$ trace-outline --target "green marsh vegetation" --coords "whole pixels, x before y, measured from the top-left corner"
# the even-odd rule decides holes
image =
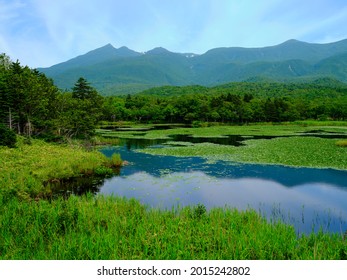
[[[43,181],[89,173],[101,166],[109,166],[120,162],[119,154],[113,157],[112,163],[97,151],[86,152],[81,146],[75,145],[50,144],[40,140],[32,140],[30,145],[26,144],[23,138],[18,137],[17,148],[0,147],[0,164],[2,168],[0,186],[0,259],[164,259],[335,259],[347,259],[347,244],[343,232],[339,234],[318,233],[298,236],[293,227],[278,221],[268,221],[254,210],[241,211],[231,208],[217,208],[207,211],[203,205],[168,210],[150,209],[135,200],[109,196],[108,197],[87,195],[81,197],[71,196],[67,199],[46,200],[41,198]],[[210,135],[210,131],[199,130],[201,134]]]
[[[67,200],[59,199],[55,200],[21,201],[14,199],[6,203],[0,201],[2,212],[0,216],[0,259],[91,259],[95,260],[122,259],[201,259],[266,259],[271,260],[288,259],[292,260],[301,259],[347,259],[347,242],[341,234],[326,234],[322,233],[298,236],[293,227],[277,222],[270,223],[253,210],[242,211],[226,208],[216,208],[208,211],[201,205],[169,210],[148,209],[135,200],[116,197],[88,196],[80,197],[70,196]]]
[[[48,143],[41,140],[32,139],[28,145],[23,137],[18,137],[17,148],[0,147],[0,164],[1,168],[0,177],[0,197],[6,200],[12,197],[20,197],[24,199],[28,199],[49,193],[50,190],[44,187],[44,182],[94,174],[103,175],[109,174],[113,168],[120,167],[122,163],[119,155],[114,155],[111,159],[107,158],[98,151],[86,151],[81,145],[56,144]]]
[[[347,168],[347,150],[340,148],[345,145],[346,140],[338,140],[334,139],[334,135],[346,135],[347,140],[347,127],[345,123],[325,122],[322,127],[319,122],[311,122],[307,123],[288,123],[280,125],[264,124],[258,124],[239,126],[216,126],[197,128],[178,128],[166,130],[155,130],[149,131],[144,135],[139,136],[125,132],[110,132],[103,134],[105,137],[134,138],[159,139],[170,139],[170,135],[184,134],[202,138],[207,137],[226,137],[229,135],[239,135],[244,137],[243,146],[236,147],[229,145],[223,145],[208,143],[188,143],[176,142],[171,141],[167,143],[166,147],[158,148],[148,148],[140,150],[142,152],[161,155],[184,156],[197,156],[204,157],[210,160],[223,160],[237,162],[271,164],[277,164],[300,167],[332,168],[346,170]],[[252,139],[253,136],[269,136],[274,137],[271,139]]]

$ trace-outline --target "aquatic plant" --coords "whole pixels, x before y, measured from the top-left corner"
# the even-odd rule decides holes
[[[333,168],[347,170],[347,150],[340,149],[334,138],[321,138],[305,134],[304,132],[315,130],[321,130],[326,133],[336,132],[347,135],[347,127],[306,127],[295,125],[269,125],[261,126],[251,125],[249,126],[228,126],[218,127],[196,128],[173,129],[168,132],[162,131],[151,131],[144,137],[152,137],[156,135],[161,138],[165,135],[182,133],[200,137],[209,136],[216,137],[226,135],[243,135],[245,139],[243,142],[244,146],[236,147],[228,145],[220,145],[208,143],[200,143],[188,145],[176,145],[157,148],[147,148],[137,151],[152,154],[178,156],[198,156],[203,157],[209,160],[223,160],[233,162],[254,163],[275,164],[304,167]],[[272,139],[247,139],[246,137],[251,135],[260,136],[282,136]]]

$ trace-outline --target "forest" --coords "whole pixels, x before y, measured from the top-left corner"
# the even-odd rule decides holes
[[[94,134],[94,130],[100,122],[112,122],[127,121],[149,123],[181,123],[198,124],[204,122],[211,122],[244,124],[258,122],[282,122],[311,119],[316,120],[347,120],[347,85],[329,78],[318,79],[311,83],[238,82],[226,84],[214,87],[205,87],[196,85],[188,86],[166,86],[154,88],[132,95],[102,97],[97,91],[84,77],[79,78],[71,90],[60,90],[52,80],[37,70],[21,65],[19,61],[14,62],[5,54],[0,55],[0,128],[2,136],[2,143],[10,146],[14,133],[30,137],[35,137],[51,140],[57,140],[69,138],[88,138]]]
[[[55,85],[53,81],[35,69],[31,69],[26,66],[21,66],[19,62],[11,62],[10,58],[3,53],[0,58],[0,123],[3,130],[7,127],[11,131],[29,138],[33,136],[49,140],[67,138],[88,138],[93,132],[97,123],[102,117],[102,111],[104,99],[90,86],[85,79],[81,78],[77,81],[75,87],[69,92],[59,90]]]
[[[192,86],[178,87],[170,86],[154,88],[135,95],[128,95],[124,97],[109,97],[105,99],[103,115],[104,120],[126,120],[146,122],[177,122],[181,123],[206,122],[216,122],[242,124],[252,122],[279,122],[311,119],[318,120],[345,120],[347,116],[347,88],[342,86],[319,84],[317,80],[316,84],[292,84],[259,82],[253,83],[247,82],[233,83],[210,88],[199,86]]]

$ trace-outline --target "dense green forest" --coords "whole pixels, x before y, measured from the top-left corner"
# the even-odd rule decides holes
[[[347,116],[347,87],[343,84],[330,79],[320,79],[311,84],[289,83],[245,82],[231,83],[216,87],[188,86],[183,87],[167,86],[149,89],[139,94],[120,97],[109,97],[105,99],[103,116],[105,120],[126,120],[146,122],[226,122],[231,123],[266,122],[278,122],[310,119],[321,120],[345,120]]]
[[[14,62],[3,53],[0,57],[0,127],[3,139],[7,134],[7,140],[14,136],[10,131],[29,137],[33,136],[52,139],[69,138],[87,138],[92,135],[97,124],[102,121],[171,122],[189,123],[210,122],[236,123],[240,124],[252,122],[278,122],[310,119],[321,120],[347,120],[347,86],[335,80],[329,79],[320,79],[309,84],[301,83],[240,82],[227,84],[215,87],[191,86],[166,86],[150,89],[138,94],[130,95],[103,97],[83,78],[79,78],[70,91],[61,91],[55,86],[53,81],[37,70],[21,65],[18,61]]]
[[[43,74],[36,70],[22,65],[18,62],[12,62],[8,56],[3,53],[0,57],[0,123],[3,128],[6,127],[10,130],[22,135],[29,137],[33,136],[47,138],[79,137],[86,138],[92,134],[97,123],[100,119],[103,105],[103,98],[91,87],[85,79],[81,78],[77,81],[71,92],[62,92],[54,85],[53,80],[49,79]]]

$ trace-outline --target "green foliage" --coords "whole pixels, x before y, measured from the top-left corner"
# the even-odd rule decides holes
[[[96,90],[92,87],[90,85],[86,79],[82,77],[80,77],[75,84],[73,88],[72,95],[73,98],[76,98],[84,100],[85,99],[94,99],[97,95],[97,94]]]
[[[100,108],[95,106],[93,100],[87,99],[82,100],[72,97],[71,93],[64,93],[58,96],[57,101],[58,106],[57,109],[57,117],[54,121],[53,125],[56,127],[58,135],[69,139],[72,138],[77,138],[88,139],[93,136],[98,120]]]
[[[317,83],[305,84],[263,83],[254,83],[248,82],[227,84],[222,86],[209,88],[198,86],[174,87],[159,87],[148,90],[140,94],[106,98],[104,116],[104,120],[113,121],[122,121],[152,122],[191,123],[195,126],[201,123],[213,122],[234,123],[265,122],[279,122],[311,119],[318,120],[345,120],[347,116],[347,87],[340,84],[331,83],[327,80],[318,80]]]
[[[36,70],[29,69],[28,67],[22,67],[18,61],[10,64],[8,68],[4,68],[0,74],[0,121],[8,124],[11,129],[16,129],[17,134],[23,134],[29,136],[45,133],[51,130],[51,121],[55,116],[55,102],[58,92],[52,81]]]
[[[196,205],[193,209],[193,217],[197,219],[199,219],[203,217],[206,213],[206,209],[205,205],[201,204]]]
[[[54,140],[77,137],[82,138],[90,138],[94,133],[95,127],[102,113],[103,99],[89,84],[84,78],[80,78],[76,83],[72,93],[61,93],[51,80],[35,69],[21,66],[19,62],[9,62],[6,56],[1,55],[0,60],[0,122],[5,123],[19,134]]]
[[[99,166],[95,169],[94,170],[94,174],[98,176],[109,177],[113,175],[114,173],[112,169],[108,167],[104,166]]]
[[[74,146],[51,144],[46,143],[40,140],[33,139],[31,145],[26,145],[23,138],[19,138],[16,149],[12,149],[5,147],[0,147],[0,164],[1,168],[0,177],[0,199],[8,200],[15,196],[25,200],[31,197],[40,197],[46,192],[50,192],[49,188],[44,188],[44,182],[74,177],[78,177],[82,175],[92,175],[95,171],[99,175],[105,175],[110,173],[110,160],[99,152],[95,151],[87,152],[79,146]]]
[[[110,163],[111,167],[120,167],[122,164],[122,160],[120,156],[121,155],[114,153],[116,154],[113,154],[110,160]]]
[[[16,141],[16,134],[6,126],[0,123],[0,146],[6,146],[11,148],[15,147]]]

